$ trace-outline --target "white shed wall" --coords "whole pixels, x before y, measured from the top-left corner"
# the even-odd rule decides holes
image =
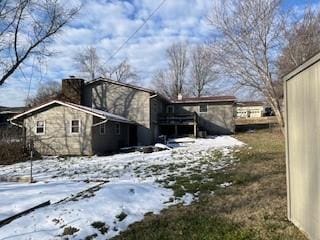
[[[292,75],[289,79],[285,79],[286,105],[286,138],[288,194],[288,218],[303,231],[311,239],[320,239],[320,62],[317,61],[303,68],[300,68],[301,72],[297,71],[296,75]]]

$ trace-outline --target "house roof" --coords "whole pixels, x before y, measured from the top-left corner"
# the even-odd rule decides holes
[[[0,106],[0,115],[3,114],[17,114],[23,112],[28,108],[24,107],[10,107]]]
[[[92,115],[98,117],[102,119],[118,122],[128,123],[133,124],[135,124],[135,122],[129,120],[121,116],[117,115],[104,111],[87,107],[71,103],[64,102],[56,100],[54,100],[39,106],[31,109],[20,114],[16,115],[10,119],[8,120],[12,121],[23,117],[32,114],[37,111],[46,107],[48,107],[54,105],[61,105],[75,109]]]
[[[199,103],[224,102],[235,102],[236,100],[237,99],[233,96],[208,96],[206,97],[188,97],[184,98],[181,100],[175,100],[171,102],[173,103]]]
[[[170,103],[187,103],[216,102],[235,102],[236,98],[233,96],[217,96],[197,97],[190,97],[184,98],[181,100],[175,100],[169,99],[158,92],[154,90],[142,87],[127,83],[124,83],[106,78],[99,77],[99,78],[86,82],[85,85],[89,85],[101,81],[110,83],[131,88],[134,89],[146,92],[152,94],[156,95]]]
[[[127,83],[124,83],[117,81],[106,78],[99,77],[99,78],[89,81],[85,83],[86,86],[95,83],[103,81],[104,82],[111,83],[116,85],[123,86],[137,90],[145,92],[156,95],[168,102],[170,102],[172,101],[158,92],[154,90],[142,87]]]
[[[283,75],[283,80],[286,81],[290,80],[291,79],[303,71],[320,61],[320,52],[318,53],[309,59],[307,60],[299,66],[284,76]]]
[[[239,101],[238,103],[237,101],[237,106],[264,106],[265,104],[264,102],[260,101]]]
[[[157,93],[156,92],[156,91],[146,88],[142,87],[127,83],[125,83],[113,80],[105,78],[99,77],[99,78],[86,82],[85,85],[89,85],[100,81],[106,82],[114,84],[121,86],[123,86],[138,90],[146,92],[153,94]]]

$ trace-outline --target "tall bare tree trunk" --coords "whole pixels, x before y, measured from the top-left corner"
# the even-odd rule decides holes
[[[283,94],[278,94],[278,89],[280,76],[278,75],[277,66],[279,55],[282,49],[282,45],[284,37],[283,26],[287,23],[281,10],[281,0],[250,0],[246,1],[230,0],[217,0],[216,7],[209,21],[219,33],[219,38],[211,44],[213,55],[216,59],[216,63],[220,66],[221,72],[229,79],[233,79],[239,86],[253,90],[261,94],[266,99],[273,109],[276,115],[279,125],[284,133],[284,120],[281,107],[281,103]]]

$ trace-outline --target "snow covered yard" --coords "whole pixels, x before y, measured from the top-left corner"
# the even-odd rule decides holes
[[[57,202],[69,196],[73,192],[79,192],[84,190],[93,184],[87,184],[83,182],[56,181],[47,183],[41,182],[32,184],[24,183],[1,183],[0,186],[0,221],[11,216],[42,203],[49,200],[53,203]]]
[[[188,139],[179,139],[173,142],[174,149],[149,154],[137,153],[120,154],[106,157],[74,157],[65,159],[50,157],[34,162],[34,179],[39,183],[33,185],[0,183],[0,218],[7,216],[23,208],[28,206],[27,202],[32,203],[45,200],[51,200],[53,204],[35,211],[14,221],[0,229],[0,239],[60,239],[64,237],[71,239],[108,239],[122,232],[132,223],[142,220],[146,213],[158,213],[163,209],[174,204],[180,203],[187,205],[196,200],[199,194],[205,189],[213,192],[216,187],[224,188],[233,183],[219,182],[219,178],[212,181],[213,173],[222,172],[235,161],[232,155],[232,148],[243,146],[243,143],[229,136],[224,136],[213,138],[192,140]],[[20,163],[13,165],[0,167],[1,171],[0,176],[29,176],[29,163]],[[102,180],[107,182],[89,191],[82,191],[93,186],[93,182]],[[72,195],[74,196],[60,202],[58,201]],[[195,176],[203,176],[199,182]],[[20,201],[24,199],[31,199],[27,201]]]

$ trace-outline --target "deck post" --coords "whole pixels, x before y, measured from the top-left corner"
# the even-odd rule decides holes
[[[174,126],[175,130],[174,128],[175,132],[175,137],[179,136],[178,135],[178,125],[176,125]]]
[[[193,119],[194,133],[194,137],[197,138],[197,115],[195,111],[193,114]]]

